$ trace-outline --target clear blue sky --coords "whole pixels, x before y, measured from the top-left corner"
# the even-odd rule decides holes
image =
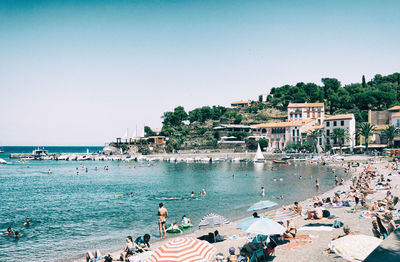
[[[267,92],[271,87],[300,82],[320,82],[321,77],[336,77],[343,83],[359,82],[363,74],[370,80],[376,73],[387,74],[400,71],[400,1],[336,1],[330,0],[300,1],[148,1],[10,1],[2,0],[0,6],[0,145],[100,145],[143,123],[152,127],[161,127],[161,114],[181,104],[187,110],[204,105],[228,105],[232,101],[243,99],[256,99],[259,94]]]

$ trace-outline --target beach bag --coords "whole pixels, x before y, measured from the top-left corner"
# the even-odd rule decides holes
[[[344,224],[341,222],[337,220],[335,220],[333,224],[334,229],[335,228],[339,228],[343,226]]]
[[[323,210],[323,217],[327,217],[326,218],[330,216],[330,211],[326,210]]]

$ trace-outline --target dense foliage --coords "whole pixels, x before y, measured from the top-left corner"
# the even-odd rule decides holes
[[[367,110],[384,110],[399,103],[400,99],[400,73],[395,73],[387,76],[383,76],[378,74],[370,81],[366,82],[363,75],[361,83],[355,83],[342,86],[340,82],[334,78],[321,78],[322,84],[321,86],[314,83],[298,83],[294,86],[290,85],[285,85],[281,87],[275,87],[271,89],[268,101],[274,106],[286,108],[289,102],[297,103],[310,102],[324,102],[326,107],[326,111],[331,114],[342,113],[347,112],[355,114],[356,121],[367,121]]]

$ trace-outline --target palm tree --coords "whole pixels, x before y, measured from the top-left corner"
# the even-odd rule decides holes
[[[317,148],[318,142],[318,138],[321,137],[322,134],[320,129],[316,129],[314,130],[313,130],[307,133],[307,136],[311,138],[314,146],[313,148],[313,152],[315,152]]]
[[[365,137],[365,142],[366,152],[368,152],[368,141],[369,137],[370,137],[374,134],[375,134],[376,127],[370,123],[361,123],[359,130],[359,134]]]
[[[331,136],[332,138],[335,142],[335,144],[338,144],[340,148],[340,154],[342,154],[342,147],[344,143],[350,141],[350,137],[349,132],[345,129],[341,128],[338,128],[334,129],[332,134]]]
[[[390,147],[392,146],[394,137],[398,135],[400,133],[398,128],[396,128],[392,125],[389,125],[384,131],[383,129],[383,134],[387,137],[388,141],[389,148]]]

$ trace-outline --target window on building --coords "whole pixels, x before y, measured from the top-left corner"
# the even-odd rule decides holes
[[[326,121],[326,126],[329,127],[330,126],[330,122],[328,121]]]
[[[297,136],[300,136],[300,130],[298,128],[297,132]]]
[[[344,120],[341,120],[340,123],[341,126],[344,126]]]
[[[295,135],[295,130],[293,128],[292,132],[293,138]]]
[[[334,121],[333,124],[333,126],[337,126],[337,121]]]
[[[326,134],[328,138],[330,135],[330,130],[326,130]]]
[[[319,138],[319,145],[322,145],[322,140],[323,139]]]
[[[396,126],[396,127],[400,127],[400,119],[397,119]]]

